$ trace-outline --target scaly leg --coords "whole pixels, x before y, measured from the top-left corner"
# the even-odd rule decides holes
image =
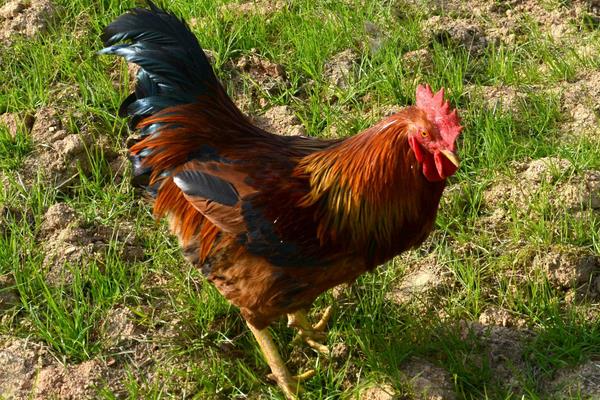
[[[325,355],[329,355],[329,348],[322,343],[327,337],[325,330],[325,328],[332,314],[332,307],[328,306],[325,310],[320,320],[317,324],[313,325],[308,321],[307,314],[305,310],[298,311],[292,314],[288,314],[288,326],[297,328],[300,336],[307,344],[320,353]]]
[[[292,376],[282,359],[267,327],[266,329],[259,330],[247,322],[247,324],[255,337],[272,372],[272,376],[284,393],[288,400],[297,400],[297,393],[302,392],[299,383],[314,376],[315,371],[311,370],[296,376]]]

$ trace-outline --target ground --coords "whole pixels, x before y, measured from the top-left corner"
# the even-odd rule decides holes
[[[317,375],[306,383],[305,399],[599,399],[600,393],[600,2],[593,0],[489,0],[462,2],[452,0],[342,1],[301,0],[236,2],[217,0],[195,2],[171,1],[168,6],[188,20],[234,100],[261,127],[281,134],[338,137],[351,135],[414,101],[415,85],[427,82],[437,89],[443,86],[466,126],[458,144],[462,169],[450,179],[440,207],[435,231],[422,247],[404,254],[350,286],[339,287],[317,299],[315,310],[335,303],[328,341],[332,349],[330,357],[319,356],[306,347],[288,344],[294,335],[281,320],[272,329],[292,370],[317,369]],[[135,69],[114,58],[98,55],[100,29],[133,5],[133,1],[0,0],[0,305],[0,399],[142,398],[277,399],[283,396],[266,377],[268,370],[240,315],[182,257],[164,223],[154,222],[143,199],[129,184],[130,173],[124,151],[129,133],[125,122],[115,114],[134,83]]]

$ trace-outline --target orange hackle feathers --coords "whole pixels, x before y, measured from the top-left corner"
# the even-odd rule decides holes
[[[319,224],[318,235],[322,242],[342,236],[361,243],[374,242],[390,243],[395,234],[395,228],[408,220],[416,218],[420,208],[420,196],[413,186],[421,184],[421,173],[414,167],[415,159],[408,145],[406,132],[409,125],[409,114],[415,110],[407,109],[384,120],[358,135],[347,139],[339,145],[307,156],[299,162],[296,174],[308,174],[310,178],[311,191],[302,198],[300,205],[304,207],[319,205],[320,212],[317,219]]]

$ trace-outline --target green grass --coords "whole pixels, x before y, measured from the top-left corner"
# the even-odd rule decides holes
[[[292,368],[316,368],[318,374],[306,383],[306,399],[357,398],[361,389],[387,381],[402,398],[419,398],[401,376],[402,367],[414,356],[446,369],[459,399],[547,399],[545,383],[561,368],[574,366],[600,354],[597,305],[590,299],[569,302],[567,293],[552,286],[542,272],[530,270],[533,257],[556,245],[575,245],[595,255],[600,255],[600,215],[592,211],[582,218],[552,202],[555,183],[545,184],[524,206],[510,203],[502,205],[508,217],[500,233],[485,227],[481,221],[494,211],[485,207],[485,193],[503,180],[518,180],[515,164],[547,156],[557,156],[571,160],[574,169],[565,176],[554,176],[559,185],[589,169],[600,169],[600,141],[578,136],[565,141],[560,91],[551,90],[600,65],[598,58],[579,55],[574,49],[556,42],[529,16],[521,15],[518,37],[514,44],[491,43],[481,54],[473,54],[461,47],[432,42],[421,23],[431,16],[427,9],[396,2],[297,0],[269,17],[255,16],[241,17],[233,11],[222,11],[220,0],[180,1],[170,7],[187,20],[197,18],[193,30],[204,47],[214,52],[216,73],[227,85],[232,81],[232,62],[253,50],[285,68],[289,86],[277,93],[259,92],[267,106],[289,105],[313,136],[325,136],[333,125],[341,136],[351,135],[376,121],[381,106],[412,104],[416,85],[428,81],[434,88],[445,87],[452,103],[459,107],[465,129],[458,146],[463,165],[450,184],[432,237],[420,248],[363,277],[339,301],[329,336],[330,345],[345,343],[348,355],[332,362],[287,344],[294,337],[283,321],[272,328],[283,355],[295,359]],[[0,310],[0,333],[45,342],[55,357],[71,365],[89,359],[116,360],[118,390],[113,382],[97,386],[97,398],[161,399],[168,398],[283,398],[277,388],[267,383],[268,368],[240,315],[182,258],[175,239],[168,234],[167,224],[154,222],[146,205],[129,185],[127,175],[121,180],[111,174],[106,154],[89,148],[90,170],[66,187],[56,188],[41,178],[23,185],[17,173],[36,146],[21,126],[15,138],[0,126],[0,171],[7,181],[0,192],[0,204],[7,207],[0,219],[0,276],[11,282],[0,291],[16,293],[18,301]],[[116,116],[119,104],[127,96],[129,80],[126,66],[110,57],[98,56],[101,28],[134,5],[133,1],[58,0],[59,14],[47,33],[31,39],[17,39],[0,60],[0,111],[31,115],[44,106],[56,107],[69,133],[92,132],[94,137],[107,136],[114,151],[122,150],[127,132],[125,122]],[[45,209],[58,201],[72,205],[87,227],[103,225],[117,232],[124,222],[130,222],[146,253],[143,261],[124,261],[121,256],[125,244],[115,237],[102,258],[64,267],[72,278],[70,284],[56,285],[47,282],[40,232]],[[522,320],[531,333],[525,344],[518,390],[507,386],[496,378],[485,338],[464,332],[463,321],[475,321],[490,306],[503,308]],[[432,253],[452,282],[433,300],[425,296],[397,305],[388,296],[419,261]],[[127,350],[107,344],[102,324],[115,306],[126,307],[152,348],[149,367],[137,368]],[[332,55],[351,48],[360,56],[347,88],[336,88],[336,100],[329,99],[325,65]],[[525,94],[512,109],[487,107],[479,90],[486,86],[511,86]],[[600,34],[592,19],[582,20],[578,41],[600,50]],[[380,49],[371,51],[364,21],[376,23],[384,33]],[[432,62],[408,66],[401,55],[422,48],[428,49]],[[329,292],[316,300],[316,309],[336,301]],[[566,2],[547,2],[543,5],[551,10]],[[245,82],[245,91],[252,92],[253,82]],[[249,108],[261,110],[256,101]]]

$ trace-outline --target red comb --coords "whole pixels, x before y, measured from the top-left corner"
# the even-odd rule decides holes
[[[419,85],[416,90],[416,106],[425,111],[429,119],[437,126],[444,141],[454,150],[455,141],[462,129],[459,118],[455,109],[450,110],[450,106],[448,101],[444,101],[444,90],[443,88],[434,94],[430,86],[426,85]]]

